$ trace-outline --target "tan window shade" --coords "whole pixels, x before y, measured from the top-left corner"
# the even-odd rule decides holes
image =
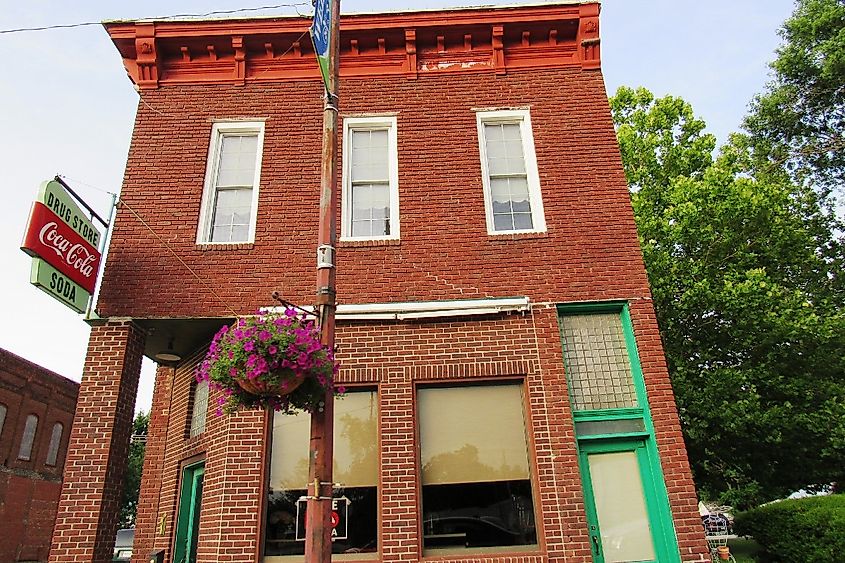
[[[655,557],[640,468],[635,451],[614,453],[592,454],[587,457],[604,553],[605,562],[615,562],[652,561]]]
[[[378,416],[377,395],[375,391],[347,392],[345,397],[335,401],[334,424],[334,447],[333,480],[345,487],[358,487],[377,486],[378,476]],[[308,456],[310,429],[310,414],[286,415],[277,413],[274,418],[270,481],[270,488],[274,490],[296,490],[305,488],[308,480]]]
[[[529,470],[521,385],[499,385],[446,388],[423,388],[418,391],[418,405],[423,485],[529,479]]]
[[[564,343],[565,364],[570,396],[574,410],[594,410],[637,407],[637,399],[620,316],[616,313],[568,315],[562,317],[561,330]]]

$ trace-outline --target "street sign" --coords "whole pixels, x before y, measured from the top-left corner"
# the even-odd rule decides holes
[[[331,30],[332,26],[331,17],[331,0],[316,0],[315,9],[312,25],[310,29],[310,33],[317,57],[324,83],[327,89],[329,88],[329,59],[331,51]]]
[[[348,538],[348,507],[351,502],[346,496],[336,497],[332,499],[331,522],[331,540],[344,540]],[[307,497],[303,496],[297,500],[296,540],[305,541],[305,528],[307,505]]]
[[[83,288],[65,276],[55,268],[40,258],[33,258],[31,269],[31,283],[79,313],[84,313],[91,295]]]

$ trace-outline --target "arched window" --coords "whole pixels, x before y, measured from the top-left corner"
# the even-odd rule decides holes
[[[191,420],[189,434],[190,438],[196,436],[204,432],[208,407],[208,401],[209,389],[208,380],[204,380],[194,384],[193,393],[193,400]]]
[[[7,411],[7,409],[6,405],[2,404],[0,404],[0,436],[2,436],[3,429]]]
[[[19,451],[18,459],[27,461],[31,460],[32,450],[37,430],[38,422],[38,417],[32,414],[27,417]]]
[[[47,455],[46,464],[47,465],[55,466],[57,463],[57,459],[63,432],[63,426],[60,422],[56,422],[53,427]]]

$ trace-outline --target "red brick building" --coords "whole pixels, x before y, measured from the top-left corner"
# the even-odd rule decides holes
[[[63,467],[79,388],[79,384],[0,348],[0,531],[0,562],[47,561],[61,488]]]
[[[341,27],[341,212],[338,221],[338,338],[341,381],[350,389],[335,413],[335,479],[349,515],[334,544],[337,559],[380,561],[708,561],[693,488],[600,69],[598,4],[565,2],[540,5],[343,16]],[[301,559],[302,543],[296,536],[296,501],[305,489],[306,419],[251,411],[217,418],[214,394],[194,382],[193,369],[216,329],[271,302],[272,291],[302,306],[313,302],[323,91],[303,17],[240,20],[116,22],[105,24],[141,97],[98,307],[105,322],[93,328],[51,561],[100,561],[108,557],[141,357],[169,350],[182,360],[157,371],[135,540],[135,561],[162,550],[169,561],[284,561]]]

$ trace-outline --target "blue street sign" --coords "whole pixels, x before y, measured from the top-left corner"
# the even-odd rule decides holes
[[[330,46],[331,30],[331,0],[316,0],[315,11],[310,32],[315,51],[326,88],[329,87],[328,67],[331,45]]]

